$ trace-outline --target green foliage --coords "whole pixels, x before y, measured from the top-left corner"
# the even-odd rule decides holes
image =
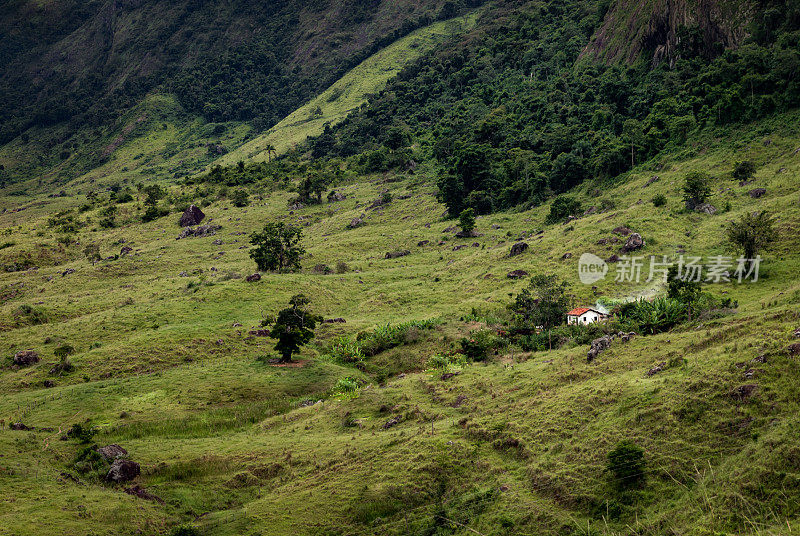
[[[259,270],[283,272],[296,270],[300,268],[300,258],[305,252],[302,242],[302,229],[282,222],[266,224],[262,231],[254,233],[250,236],[250,243],[256,247],[250,251],[250,256],[256,263]]]
[[[702,290],[702,286],[701,282],[688,279],[687,274],[679,274],[679,268],[673,265],[669,269],[667,275],[668,290],[667,291],[667,297],[678,301],[686,305],[690,311],[692,306],[700,296]]]
[[[625,440],[616,445],[607,455],[607,469],[613,477],[615,483],[619,488],[626,489],[638,486],[646,480],[646,463],[644,450],[631,441]]]
[[[462,338],[459,343],[461,347],[461,354],[465,355],[470,361],[485,361],[493,351],[503,345],[503,341],[491,330],[479,330],[471,333],[469,337]]]
[[[70,345],[65,344],[60,346],[54,350],[54,356],[60,359],[62,359],[73,354],[76,350]]]
[[[271,338],[277,339],[275,350],[281,353],[281,362],[291,362],[293,354],[297,353],[303,345],[307,344],[314,336],[314,330],[317,324],[322,321],[321,317],[306,310],[309,300],[304,296],[299,294],[291,298],[289,307],[280,311],[276,318],[269,334]]]
[[[349,337],[344,336],[340,336],[333,341],[329,346],[327,354],[330,358],[338,362],[351,364],[360,362],[364,359],[364,355],[358,342],[354,341]]]
[[[581,211],[581,207],[580,202],[568,196],[558,196],[551,202],[550,211],[546,219],[546,223],[551,224],[562,222],[570,216],[578,215]]]
[[[687,319],[688,309],[687,304],[675,298],[661,297],[649,301],[642,299],[623,306],[620,311],[620,318],[631,324],[630,327],[641,333],[654,334],[670,330]]]
[[[451,370],[453,368],[461,368],[467,365],[468,359],[464,354],[458,353],[452,354],[435,354],[427,359],[427,367],[430,369],[445,371]]]
[[[566,292],[568,287],[566,282],[561,282],[555,274],[545,275],[539,274],[532,277],[528,286],[517,295],[514,302],[510,307],[515,316],[515,323],[518,328],[529,330],[539,327],[547,330],[564,323],[569,301]]]
[[[797,11],[784,2],[771,2],[770,10],[780,14],[763,40],[751,42],[737,49],[713,48],[690,29],[682,29],[681,50],[672,61],[650,62],[648,57],[636,69],[621,62],[578,61],[589,38],[601,25],[607,6],[572,0],[557,5],[493,6],[468,43],[454,42],[410,65],[365,107],[311,143],[315,157],[347,156],[375,150],[398,124],[414,134],[416,143],[431,152],[440,170],[439,195],[453,218],[468,206],[478,214],[541,202],[552,193],[564,192],[590,178],[614,177],[670,148],[684,144],[690,133],[706,126],[748,121],[799,105],[796,75],[800,61],[796,47]],[[611,39],[623,30],[613,25],[602,30]],[[647,45],[643,54],[653,53]]]
[[[711,193],[711,188],[710,184],[711,178],[708,173],[700,171],[694,171],[687,174],[684,181],[683,192],[683,196],[687,209],[692,210],[696,207],[706,202]]]
[[[357,394],[360,389],[360,385],[357,379],[349,377],[340,378],[332,390],[333,394],[342,396],[351,397]]]
[[[470,234],[475,228],[475,220],[474,209],[470,207],[462,211],[459,216],[459,223],[462,230],[465,234]]]
[[[655,207],[660,207],[665,206],[667,202],[667,197],[663,194],[657,194],[657,195],[653,197],[652,202]]]
[[[737,161],[733,170],[732,175],[735,179],[742,181],[746,181],[751,179],[755,175],[756,171],[756,165],[751,161]]]
[[[45,310],[41,308],[24,304],[22,304],[14,310],[13,314],[18,323],[30,325],[37,325],[47,323],[49,320],[49,316]]]
[[[230,199],[233,205],[237,207],[243,207],[248,206],[250,202],[249,195],[247,191],[243,189],[235,189],[230,195]]]
[[[146,209],[142,215],[142,222],[146,223],[168,215],[170,210],[159,208],[158,206],[150,205]]]
[[[170,536],[200,536],[200,532],[196,528],[191,526],[186,525],[184,526],[180,526],[175,528],[171,531]]]
[[[78,423],[75,423],[67,432],[67,437],[74,439],[82,444],[89,444],[97,433],[97,429],[91,426]]]
[[[770,214],[765,211],[746,213],[737,221],[729,223],[726,229],[726,233],[729,244],[746,259],[755,259],[758,254],[776,239],[777,234],[774,228],[774,221]]]

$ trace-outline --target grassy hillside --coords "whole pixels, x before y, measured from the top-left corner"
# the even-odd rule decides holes
[[[334,126],[367,101],[367,97],[382,90],[388,80],[396,76],[403,67],[432,50],[446,39],[468,31],[475,23],[479,13],[473,12],[459,18],[438,22],[418,30],[392,44],[365,60],[323,92],[290,114],[269,130],[217,160],[214,164],[231,165],[241,160],[264,161],[273,156],[265,151],[266,146],[273,146],[277,155],[302,144],[309,137],[317,136],[323,132],[325,125]]]
[[[415,173],[350,176],[337,187],[346,200],[289,211],[290,192],[254,190],[253,204],[242,209],[186,185],[171,192],[208,201],[206,222],[223,226],[213,237],[178,239],[177,213],[146,223],[137,222],[142,196],[119,207],[117,228],[101,229],[99,207],[78,214],[76,242],[64,245],[47,219],[56,212],[86,203],[83,195],[31,198],[25,210],[0,214],[0,264],[37,267],[0,273],[0,323],[5,354],[0,376],[0,413],[7,426],[0,431],[0,527],[14,535],[90,532],[94,534],[169,534],[179,523],[194,526],[203,534],[622,534],[796,534],[800,525],[800,459],[796,443],[798,384],[797,358],[784,351],[800,324],[798,262],[800,135],[797,112],[741,127],[706,129],[687,144],[615,180],[585,182],[572,194],[585,206],[600,210],[566,224],[545,225],[549,206],[479,217],[476,238],[456,239],[437,200],[434,171],[423,164]],[[644,255],[724,254],[723,225],[749,211],[763,209],[778,215],[779,240],[766,255],[759,283],[706,285],[710,292],[738,300],[738,311],[684,325],[674,331],[615,344],[594,363],[586,364],[586,345],[568,344],[558,350],[530,353],[513,346],[499,349],[488,361],[451,369],[459,375],[448,377],[432,367],[434,355],[456,350],[460,338],[491,324],[526,282],[506,278],[508,270],[556,274],[568,283],[573,305],[664,292],[658,285],[601,281],[595,290],[578,282],[576,261],[584,251],[606,258],[620,247],[597,243],[623,224],[645,237]],[[323,324],[295,366],[277,366],[259,357],[274,357],[271,340],[247,335],[264,316],[276,312],[298,291],[310,296],[314,311],[347,323]],[[301,224],[308,251],[299,274],[266,274],[256,284],[243,281],[256,268],[247,255],[247,236],[269,220]],[[76,459],[84,448],[75,438],[59,439],[75,422],[98,427],[89,444],[120,443],[143,468],[137,483],[160,500],[136,497],[98,478],[103,471]],[[434,329],[407,329],[402,345],[368,358],[359,369],[328,357],[333,339],[392,324],[436,318]],[[622,492],[606,468],[606,454],[623,438],[644,447],[647,479],[642,488]],[[714,175],[712,202],[723,211],[713,216],[685,212],[680,197],[684,174],[699,168]],[[754,183],[743,186],[729,177],[735,161],[747,158],[757,165]],[[73,372],[50,375],[60,345],[74,346]],[[25,369],[11,366],[13,352],[29,348],[40,352],[41,362]],[[509,248],[522,236],[532,247],[521,256],[508,258]],[[90,264],[82,250],[96,243],[104,260]],[[372,211],[365,207],[388,189],[393,201]],[[348,268],[325,276],[313,267],[340,263]],[[366,226],[347,230],[347,223],[363,213]],[[35,430],[11,431],[7,423],[20,421]],[[649,378],[645,373],[663,360],[667,369]],[[410,255],[386,260],[386,252],[408,249]],[[655,208],[650,199],[665,194],[667,205]],[[756,200],[746,193],[757,186],[767,190]],[[132,253],[115,258],[126,245]]]

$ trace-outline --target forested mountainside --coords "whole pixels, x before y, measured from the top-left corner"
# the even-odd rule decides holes
[[[368,1],[269,1],[236,0],[231,2],[199,0],[159,1],[127,0],[54,1],[46,3],[24,0],[12,0],[5,5],[0,17],[0,90],[5,98],[0,115],[0,144],[9,141],[31,127],[68,122],[74,131],[84,126],[103,127],[140,100],[150,90],[174,92],[188,111],[199,113],[211,121],[251,120],[258,128],[269,127],[313,95],[321,91],[364,58],[399,37],[438,18],[454,16],[459,10],[452,4],[437,0]]]
[[[800,7],[790,2],[596,2],[579,0],[496,7],[490,20],[474,33],[407,67],[380,95],[338,127],[324,133],[312,143],[314,157],[349,156],[370,151],[391,151],[398,135],[404,144],[419,143],[441,166],[445,174],[439,181],[442,199],[454,215],[468,206],[483,214],[524,203],[535,204],[551,195],[566,192],[588,177],[614,177],[657,155],[667,147],[683,147],[689,133],[706,126],[751,121],[800,105]],[[373,156],[378,171],[389,159]]]

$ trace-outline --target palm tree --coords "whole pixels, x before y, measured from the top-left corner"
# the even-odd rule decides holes
[[[276,156],[276,150],[273,144],[267,144],[265,147],[265,151],[267,152],[268,156],[268,161],[271,161],[271,155]]]

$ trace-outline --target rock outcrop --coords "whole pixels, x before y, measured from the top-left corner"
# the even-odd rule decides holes
[[[199,225],[205,217],[205,215],[200,208],[194,205],[190,205],[183,213],[179,221],[179,225],[182,227],[188,227],[192,226]]]

